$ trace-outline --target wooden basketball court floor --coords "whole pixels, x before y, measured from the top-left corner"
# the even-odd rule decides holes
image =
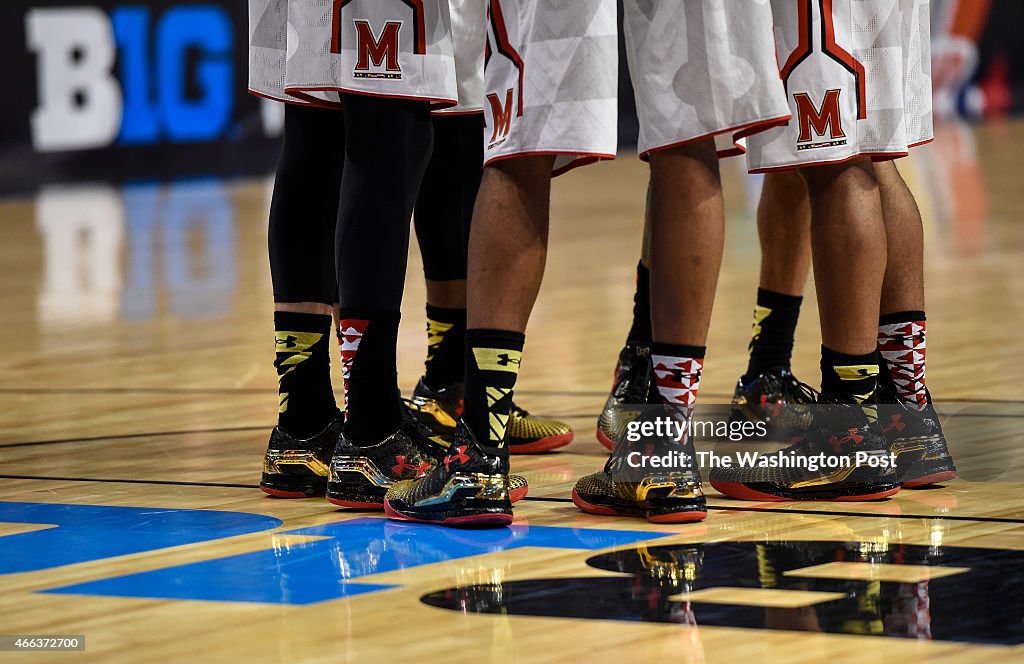
[[[200,180],[168,185],[52,187],[35,197],[0,200],[2,386],[0,418],[0,635],[85,635],[85,650],[72,653],[2,653],[3,661],[376,661],[787,661],[1011,661],[1024,656],[1024,462],[1021,458],[1024,369],[1024,195],[1020,174],[1024,123],[943,126],[935,143],[900,165],[921,200],[928,236],[929,385],[949,416],[945,424],[964,477],[940,488],[904,492],[875,503],[744,503],[710,493],[710,517],[702,524],[654,526],[637,520],[584,516],[568,500],[574,479],[601,467],[606,454],[592,433],[629,317],[644,198],[646,168],[631,156],[576,172],[556,181],[549,271],[530,328],[518,399],[528,409],[572,422],[578,438],[560,453],[514,458],[514,469],[530,479],[530,497],[518,505],[513,530],[482,533],[386,523],[378,514],[343,512],[320,500],[275,501],[256,489],[265,442],[275,416],[271,300],[265,253],[269,182]],[[724,404],[744,364],[759,259],[752,215],[757,184],[727,162],[728,238],[701,398]],[[419,375],[424,349],[420,262],[412,251],[400,344],[400,375],[407,390]],[[799,327],[796,374],[816,384],[816,311],[810,296]]]

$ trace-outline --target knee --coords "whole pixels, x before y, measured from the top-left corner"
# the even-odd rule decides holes
[[[345,95],[343,99],[344,117],[347,137],[346,154],[350,160],[379,164],[389,170],[400,164],[418,166],[423,169],[429,160],[433,144],[433,127],[428,102],[387,99],[356,95]]]
[[[810,166],[800,169],[800,173],[812,198],[835,186],[856,189],[868,189],[877,188],[878,184],[877,176],[872,159],[868,156],[860,156],[851,160],[837,164],[826,164]]]

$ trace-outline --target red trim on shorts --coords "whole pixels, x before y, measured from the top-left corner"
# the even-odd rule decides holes
[[[821,0],[821,7],[823,31],[823,51],[851,71],[854,75],[857,85],[858,119],[862,120],[867,119],[866,96],[866,72],[864,66],[853,56],[837,44],[835,37],[835,31],[833,11],[833,0]]]
[[[431,110],[437,110],[454,107],[458,102],[454,99],[424,96],[404,95],[370,92],[343,88],[335,86],[295,86],[284,89],[286,93],[311,103],[331,104],[304,93],[309,92],[334,92],[340,94],[350,94],[364,96],[415,101],[428,101],[435,107]]]
[[[507,32],[507,28],[499,0],[489,0],[489,13],[495,37],[498,42],[498,51],[510,59],[518,71],[518,84],[519,90],[517,108],[517,117],[522,117],[524,113],[523,93],[524,89],[524,72],[525,66],[521,56],[511,43]]]
[[[426,49],[425,25],[424,6],[423,0],[402,0],[402,2],[411,8],[413,12],[416,31],[414,50],[414,54],[421,55],[426,55]]]
[[[444,108],[431,111],[433,115],[455,116],[483,114],[484,112],[483,108],[476,110],[456,110],[452,107]]]
[[[331,36],[330,53],[335,54],[340,54],[341,49],[340,38],[341,25],[340,27],[341,13],[344,8],[351,0],[334,0],[332,5],[331,24]]]
[[[579,167],[606,160],[614,160],[617,155],[611,154],[582,152],[567,150],[553,150],[549,151],[528,151],[495,156],[484,160],[484,168],[497,162],[520,157],[539,156],[556,156],[575,155],[578,157],[564,167],[553,169],[552,174],[553,178]]]
[[[248,92],[255,96],[271,100],[276,102],[298,106],[323,108],[333,110],[339,110],[342,106],[340,103],[334,104],[328,101],[309,96],[305,96],[277,97],[254,90],[250,88]]]
[[[713,131],[700,136],[657,147],[651,148],[638,155],[642,161],[649,161],[650,154],[678,147],[724,134],[734,133],[733,143],[743,138],[789,122],[792,118],[791,114],[786,115],[768,119],[752,121],[729,128]],[[718,159],[745,154],[745,150],[737,145],[733,148],[729,148],[718,152]]]
[[[865,156],[872,156],[868,153],[858,153],[838,160],[815,161],[776,167],[767,167],[749,170],[748,172],[752,174],[792,171],[815,166],[834,165],[842,164]]]
[[[798,0],[798,11],[799,18],[798,28],[799,40],[798,44],[785,63],[780,69],[780,76],[788,91],[788,80],[793,70],[812,53],[812,44],[809,0]]]
[[[824,165],[832,165],[841,164],[859,157],[869,157],[875,162],[891,161],[909,156],[909,150],[933,142],[935,137],[912,144],[908,147],[908,151],[894,152],[889,153],[883,152],[874,152],[863,151],[840,160],[824,161],[815,161],[792,165],[776,167],[768,167],[750,170],[749,173],[755,174],[762,173],[780,172],[796,170],[803,168]]]
[[[909,156],[909,152],[902,152],[898,153],[864,153],[871,157],[873,162],[881,162],[892,161]]]

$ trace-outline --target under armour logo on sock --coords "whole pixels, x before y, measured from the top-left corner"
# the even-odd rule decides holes
[[[521,363],[521,357],[512,357],[507,353],[503,353],[498,356],[498,364],[502,366],[508,366],[513,365],[519,366]]]

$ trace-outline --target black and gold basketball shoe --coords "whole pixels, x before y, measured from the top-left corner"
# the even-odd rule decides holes
[[[609,450],[615,448],[615,442],[621,438],[628,423],[637,417],[641,411],[640,405],[647,403],[651,396],[651,402],[656,403],[657,399],[651,394],[654,389],[653,368],[651,362],[649,345],[641,344],[629,344],[621,350],[615,369],[612,389],[598,419],[596,434],[598,441]]]
[[[894,384],[883,376],[879,380],[878,394],[880,423],[891,450],[897,457],[897,475],[903,486],[913,488],[950,481],[956,478],[958,474],[937,414],[932,403],[931,393],[927,392],[927,405],[920,411],[898,398]]]
[[[324,496],[327,487],[330,462],[343,425],[343,419],[340,413],[322,431],[309,438],[303,439],[295,437],[279,427],[273,429],[265,456],[260,488],[269,495],[281,498],[303,498]]]
[[[653,523],[677,523],[699,521],[706,518],[707,512],[691,434],[688,427],[681,440],[669,435],[639,438],[631,442],[627,436],[622,437],[609,457],[602,471],[579,478],[573,490],[573,502],[584,512],[597,515],[630,516],[643,518]],[[638,418],[645,420],[656,418],[686,422],[677,409],[668,406],[661,408],[648,406]],[[643,466],[644,461],[656,458],[674,460],[674,465]]]
[[[813,418],[810,405],[816,403],[816,392],[809,386],[797,379],[789,369],[780,367],[767,370],[748,381],[739,380],[734,392],[730,417],[732,422],[764,422],[772,434],[786,437],[803,432],[810,427]]]
[[[399,480],[421,478],[437,467],[449,453],[450,443],[432,432],[417,421],[407,417],[401,428],[376,446],[356,446],[342,431],[331,464],[326,496],[332,504],[350,508],[379,510],[384,508],[384,497],[389,488]],[[509,492],[512,503],[520,500],[528,494],[528,483],[521,475],[509,475]]]
[[[381,509],[386,490],[397,480],[422,477],[436,465],[436,460],[444,455],[445,445],[424,435],[419,427],[407,421],[403,426],[381,442],[371,446],[358,446],[342,431],[330,467],[330,476],[326,496],[328,501],[338,506],[366,509]]]
[[[837,403],[824,394],[815,408],[812,426],[791,445],[779,451],[758,458],[758,463],[734,463],[730,468],[714,467],[710,473],[710,484],[724,495],[743,500],[766,501],[814,500],[837,501],[866,501],[886,498],[898,492],[900,485],[888,444],[875,417],[874,405]]]
[[[434,469],[421,478],[396,482],[387,492],[384,501],[385,511],[390,519],[454,526],[505,526],[513,521],[508,457],[491,456],[480,447],[472,433],[461,420],[456,429],[449,452]]]
[[[554,419],[535,416],[513,403],[507,428],[509,452],[513,454],[532,454],[546,452],[568,445],[574,438],[574,433],[569,425]],[[406,409],[418,420],[439,435],[450,439],[453,435],[463,407],[464,387],[461,383],[441,390],[430,389],[421,378],[415,389],[411,399],[406,400]]]

